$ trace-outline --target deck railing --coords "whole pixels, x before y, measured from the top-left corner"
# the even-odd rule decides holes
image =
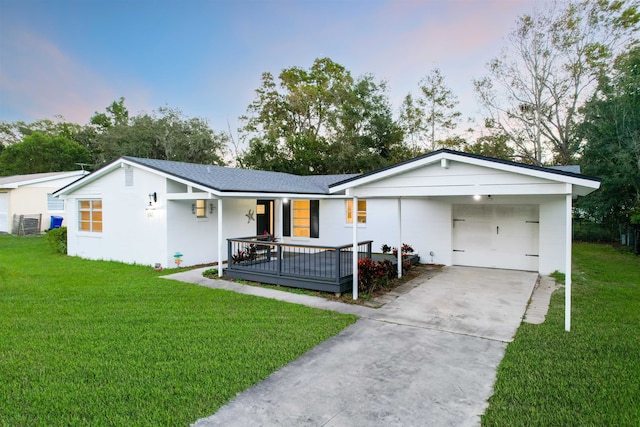
[[[343,288],[352,276],[353,272],[353,245],[331,246],[306,245],[291,243],[275,242],[269,235],[227,239],[228,245],[228,263],[227,272],[230,276],[243,278],[288,286],[295,282],[297,287],[312,289],[325,290],[326,286],[313,285],[314,282],[329,285],[333,284]],[[371,249],[372,241],[363,241],[358,243],[358,258],[371,257]]]

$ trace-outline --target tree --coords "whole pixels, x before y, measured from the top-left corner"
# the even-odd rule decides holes
[[[513,160],[515,154],[514,149],[508,145],[509,137],[504,134],[490,134],[492,135],[487,135],[477,138],[476,142],[471,144],[469,143],[465,144],[463,150],[468,153],[506,160]]]
[[[502,53],[488,64],[489,76],[473,82],[479,99],[498,133],[508,135],[522,161],[539,165],[552,160],[557,164],[568,164],[574,162],[582,141],[576,136],[576,127],[580,120],[579,107],[595,88],[597,79],[607,72],[610,60],[622,47],[634,42],[639,19],[637,6],[625,0],[599,1],[581,0],[560,5],[555,3],[548,4],[548,10],[537,10],[534,14],[521,16],[518,20],[516,28],[509,36],[509,43]]]
[[[36,131],[25,137],[22,141],[6,147],[0,155],[0,175],[7,176],[12,175],[76,170],[80,169],[78,163],[86,163],[91,159],[88,150],[77,143],[63,136],[47,135]]]
[[[114,102],[106,109],[108,113],[97,113],[90,119],[94,127],[87,128],[82,138],[91,149],[96,165],[102,165],[124,155],[139,157],[207,164],[223,165],[228,136],[224,132],[217,133],[210,129],[207,122],[201,118],[186,118],[180,110],[162,106],[150,114],[140,114],[131,118],[124,104],[124,99],[120,98],[119,102]]]
[[[432,151],[438,148],[437,146],[436,133],[451,130],[457,126],[461,113],[454,109],[459,102],[453,92],[444,84],[444,78],[438,68],[434,68],[430,73],[421,80],[420,84],[421,96],[418,101],[419,105],[424,109],[428,142]]]
[[[423,146],[425,125],[424,122],[424,115],[417,101],[414,100],[413,95],[410,93],[406,95],[400,108],[400,114],[398,122],[400,127],[404,133],[405,137],[405,142],[411,151],[413,157],[420,155],[424,150],[424,144]]]
[[[297,67],[285,69],[279,74],[277,83],[272,73],[263,73],[261,86],[256,90],[256,99],[247,107],[247,115],[240,117],[244,124],[240,130],[242,137],[250,143],[238,162],[244,167],[280,171],[305,175],[367,171],[389,163],[398,155],[402,156],[402,133],[392,118],[384,83],[376,83],[371,75],[354,79],[348,70],[328,58],[318,58],[308,70]]]
[[[587,142],[584,148],[582,167],[583,173],[603,178],[600,189],[579,201],[579,207],[596,221],[611,225],[635,223],[640,225],[640,47],[636,47],[626,54],[619,56],[615,62],[615,74],[610,78],[601,79],[597,92],[584,106],[584,121],[578,129]]]
[[[445,84],[444,77],[438,68],[434,68],[426,76],[421,79],[419,85],[420,93],[415,102],[411,93],[406,96],[401,107],[400,122],[403,129],[410,141],[416,155],[419,147],[418,141],[422,141],[422,150],[433,151],[457,139],[447,134],[451,130],[455,129],[460,119],[461,113],[455,109],[458,103],[457,97]]]
[[[129,125],[129,112],[125,105],[124,106],[125,98],[120,96],[119,100],[113,102],[107,107],[105,113],[101,113],[95,112],[89,122],[100,129],[106,129],[115,126]]]
[[[37,132],[48,135],[55,136],[62,136],[69,139],[75,139],[75,136],[81,131],[82,126],[76,123],[66,122],[62,116],[55,116],[56,120],[43,119],[30,123],[22,121],[10,122],[0,121],[0,150],[5,146],[14,144],[22,141],[25,137]]]

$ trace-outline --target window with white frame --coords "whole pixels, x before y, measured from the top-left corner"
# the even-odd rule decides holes
[[[78,200],[79,231],[101,233],[102,231],[102,199],[89,199],[87,200]]]
[[[366,213],[367,205],[366,200],[358,200],[357,217],[357,224],[366,224]],[[351,198],[346,201],[346,221],[348,224],[352,224],[354,215],[353,202]]]
[[[50,192],[47,195],[47,210],[50,211],[64,211],[64,200],[53,196]]]
[[[311,223],[311,215],[310,200],[293,200],[293,237],[310,237]]]

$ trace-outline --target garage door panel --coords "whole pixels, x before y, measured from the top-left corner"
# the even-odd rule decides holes
[[[453,263],[458,265],[538,271],[539,226],[538,222],[539,214],[539,208],[535,205],[453,205]]]

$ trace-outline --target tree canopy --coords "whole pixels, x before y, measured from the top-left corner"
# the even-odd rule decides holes
[[[150,114],[143,113],[130,117],[121,97],[120,102],[115,102],[107,108],[107,113],[97,113],[90,119],[93,126],[86,129],[80,137],[91,149],[95,165],[102,165],[124,155],[139,157],[209,164],[223,165],[227,141],[226,133],[216,133],[210,128],[205,120],[198,118],[186,118],[180,110],[162,106]]]
[[[580,200],[579,206],[594,220],[606,223],[633,223],[640,224],[640,47],[636,47],[616,60],[615,65],[615,74],[610,78],[601,79],[597,92],[586,104],[583,111],[585,118],[579,129],[586,142],[583,152],[583,173],[603,178],[601,189]]]
[[[582,141],[576,134],[577,125],[581,120],[579,108],[595,87],[597,79],[608,72],[611,59],[623,48],[634,41],[640,15],[635,4],[626,0],[602,1],[581,0],[577,2],[545,4],[546,8],[520,17],[515,30],[509,35],[509,44],[500,55],[488,63],[489,76],[474,81],[479,99],[488,115],[488,124],[498,133],[507,135],[522,161],[540,165],[547,163],[564,164],[574,163]]]
[[[277,82],[271,73],[263,72],[261,85],[256,91],[256,98],[249,106],[243,119],[244,125],[241,131],[249,146],[239,160],[244,167],[293,173],[304,175],[368,171],[408,156],[402,142],[402,132],[393,119],[384,83],[376,82],[371,75],[354,79],[348,70],[328,58],[318,58],[308,70],[297,67],[285,69],[279,74]]]
[[[5,147],[0,154],[0,175],[7,176],[46,172],[70,171],[80,169],[79,163],[88,163],[90,159],[90,153],[86,148],[64,136],[45,134],[35,131],[18,142]]]
[[[405,97],[401,106],[399,122],[415,155],[425,151],[433,151],[439,148],[461,148],[457,146],[453,146],[452,142],[462,142],[458,136],[449,135],[448,132],[455,129],[460,119],[461,113],[455,109],[458,103],[457,97],[449,87],[445,84],[443,75],[439,68],[434,68],[419,81],[419,94],[416,98],[410,93]]]

